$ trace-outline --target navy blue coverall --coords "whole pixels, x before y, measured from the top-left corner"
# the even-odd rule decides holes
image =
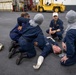
[[[62,35],[64,31],[63,29],[64,29],[62,20],[58,19],[56,22],[56,24],[54,20],[51,21],[50,26],[52,29],[53,30],[61,29],[60,30],[60,32],[56,32],[55,34],[51,34],[53,38],[58,37],[60,41],[61,39],[62,41]],[[48,33],[49,33],[49,29],[45,31],[47,32]]]
[[[37,38],[38,35],[43,35],[41,28],[38,26],[35,27],[31,26],[30,25],[28,22],[29,26],[30,27],[27,27],[23,34],[19,39],[19,43],[20,47],[21,47],[20,52],[23,52],[21,53],[26,52],[27,54],[27,58],[31,58],[35,56],[36,55],[36,51],[34,47],[33,41],[36,37]]]
[[[66,44],[67,49],[66,50],[66,54],[68,58],[68,59],[65,63],[63,62],[60,63],[65,66],[69,66],[75,64],[76,62],[76,29],[71,29],[68,31],[67,32],[63,42],[67,43]]]
[[[21,36],[24,30],[28,27],[27,24],[29,21],[30,20],[22,17],[19,17],[18,19],[18,23],[10,32],[10,36],[12,40],[18,42],[18,40]],[[20,26],[22,26],[22,30],[18,30],[19,25]]]
[[[47,38],[43,36],[41,36],[45,38],[44,39],[40,39],[40,36],[36,38],[35,41],[36,42],[38,42],[38,46],[36,47],[39,47],[42,51],[40,55],[41,56],[45,57],[44,58],[50,54],[51,53],[53,53],[52,46],[53,45],[59,46],[58,45],[56,42],[49,38]]]

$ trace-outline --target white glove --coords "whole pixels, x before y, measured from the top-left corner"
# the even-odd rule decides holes
[[[48,35],[47,39],[51,39],[54,43],[56,41],[51,37],[49,36]]]
[[[38,61],[37,59],[37,64],[32,66],[34,67],[32,68],[36,69],[39,69],[42,64],[44,60],[44,57],[43,56],[39,56]]]
[[[0,50],[2,50],[3,46],[0,42]]]

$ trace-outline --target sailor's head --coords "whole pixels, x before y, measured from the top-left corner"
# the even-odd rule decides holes
[[[53,14],[53,18],[56,22],[58,19],[58,14],[59,13],[55,12]]]
[[[41,25],[44,19],[44,18],[43,14],[39,13],[35,15],[33,19],[29,21],[30,25],[32,26],[36,26]]]
[[[30,18],[30,15],[28,13],[24,12],[22,12],[21,15],[21,17],[28,18]]]
[[[68,23],[72,23],[76,22],[76,12],[73,10],[69,10],[71,11],[68,11],[66,15],[66,20],[67,18]]]
[[[38,15],[37,13],[34,17],[35,24],[36,23],[39,25],[41,25],[44,19],[44,18],[43,14],[38,13]]]

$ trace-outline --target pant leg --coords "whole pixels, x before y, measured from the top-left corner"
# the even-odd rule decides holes
[[[62,40],[62,37],[63,31],[59,32],[57,32],[56,35],[58,36],[59,40]]]
[[[74,56],[72,57],[74,58],[70,58],[64,63],[65,62],[61,62],[60,61],[61,65],[66,66],[70,66],[76,64],[76,55]]]
[[[49,34],[49,29],[47,29],[46,32],[47,33]]]
[[[51,34],[51,35],[53,39],[57,37],[56,32],[55,34]]]
[[[20,37],[19,42],[20,48],[21,46],[20,52],[26,52],[27,54],[27,58],[30,58],[35,56],[36,55],[36,51],[34,47],[33,42],[29,42],[22,37]]]
[[[49,43],[48,45],[46,45],[42,51],[41,56],[45,57],[44,58],[48,56],[48,55],[54,51],[52,51],[52,47]]]

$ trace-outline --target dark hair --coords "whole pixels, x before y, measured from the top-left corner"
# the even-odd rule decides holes
[[[29,15],[28,13],[24,12],[22,12],[21,14],[21,18],[22,17]]]

